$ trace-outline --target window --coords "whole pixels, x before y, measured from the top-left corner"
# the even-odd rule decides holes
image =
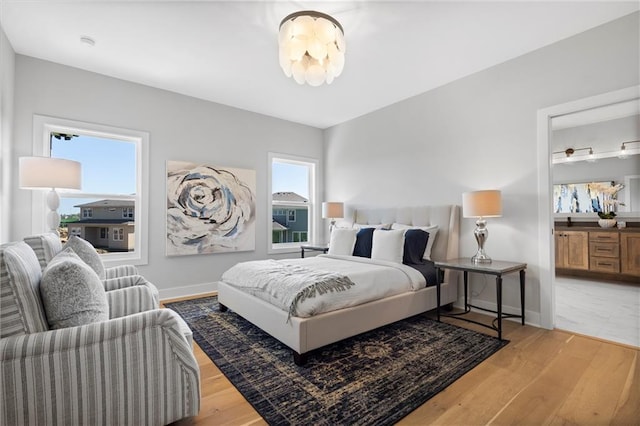
[[[103,260],[107,266],[125,263],[138,264],[147,264],[148,218],[148,133],[114,127],[34,115],[34,153],[41,151],[42,155],[79,161],[82,166],[82,190],[74,192],[59,190],[61,202],[58,210],[71,235],[77,229],[82,229],[82,236],[94,245],[104,248]],[[34,219],[33,230],[46,229],[45,220],[46,205],[43,198],[37,201],[34,197]],[[111,240],[109,240],[109,227],[105,224],[124,224],[112,232]],[[119,241],[112,248],[109,241]],[[129,237],[125,242],[125,227]],[[81,223],[82,227],[74,226],[75,222]],[[62,227],[61,238],[66,233]],[[42,217],[36,213],[42,211]]]
[[[113,228],[113,240],[116,241],[123,241],[124,239],[124,229],[122,228]]]
[[[269,158],[269,184],[272,194],[268,201],[268,211],[272,211],[272,226],[269,230],[269,253],[275,253],[285,251],[291,252],[299,250],[300,243],[312,240],[317,228],[316,220],[318,203],[316,199],[317,190],[316,185],[317,179],[318,161],[314,159],[270,153]]]

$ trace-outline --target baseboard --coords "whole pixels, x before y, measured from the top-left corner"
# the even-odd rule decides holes
[[[541,327],[540,322],[540,313],[538,312],[527,310],[525,308],[525,324],[537,327]],[[492,302],[480,300],[473,300],[471,303],[481,308],[485,309],[496,310],[496,304]],[[520,312],[520,307],[515,307],[503,304],[503,312],[516,314]],[[457,308],[463,309],[464,303],[463,299],[460,299],[453,305]],[[490,313],[484,312],[481,310],[472,309],[472,311],[482,314],[492,315]],[[509,321],[520,322],[520,318],[507,318]]]
[[[211,282],[207,283],[203,283],[171,288],[167,289],[159,289],[159,294],[160,300],[174,299],[179,298],[191,296],[195,296],[206,293],[217,291],[217,282]]]

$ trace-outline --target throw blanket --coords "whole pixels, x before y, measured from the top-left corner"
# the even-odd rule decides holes
[[[262,261],[254,261],[238,263],[223,274],[222,280],[228,284],[239,288],[255,296],[271,301],[281,308],[288,311],[288,322],[291,316],[297,316],[297,305],[307,299],[330,292],[337,292],[344,291],[355,285],[348,277],[337,273],[326,271],[309,269],[301,266],[282,263],[271,259]]]

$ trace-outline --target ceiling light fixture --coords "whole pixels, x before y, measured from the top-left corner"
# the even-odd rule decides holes
[[[628,155],[626,150],[626,146],[627,144],[640,143],[640,140],[634,140],[636,141],[631,141],[623,142],[621,146],[620,153],[618,156],[619,158],[624,159],[628,158]]]
[[[340,23],[332,17],[323,13],[314,11],[300,11],[288,15],[281,21],[279,31],[279,62],[286,76],[291,77],[299,84],[307,83],[312,86],[320,86],[325,82],[330,85],[342,72],[344,67],[346,46],[344,38],[344,31]]]

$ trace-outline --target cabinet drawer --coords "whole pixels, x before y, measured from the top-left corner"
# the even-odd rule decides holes
[[[615,258],[608,258],[590,257],[590,270],[593,271],[601,272],[620,273],[620,264],[619,259]]]
[[[590,256],[601,257],[619,258],[619,244],[615,243],[591,242],[589,252]]]
[[[619,243],[619,232],[589,232],[589,242],[606,242]]]

